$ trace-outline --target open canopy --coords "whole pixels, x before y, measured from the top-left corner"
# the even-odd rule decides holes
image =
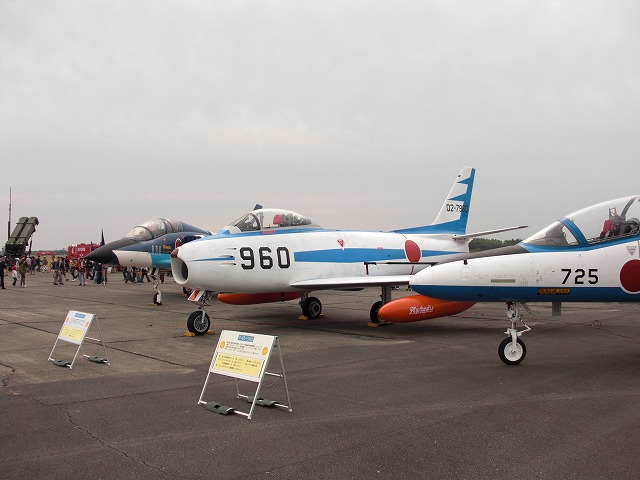
[[[235,233],[288,228],[320,228],[319,225],[308,218],[295,212],[287,210],[272,208],[258,209],[245,214],[225,228],[231,233]]]
[[[640,196],[634,195],[604,202],[579,210],[552,224],[523,241],[526,244],[555,247],[562,246],[575,246],[596,243],[640,234]]]

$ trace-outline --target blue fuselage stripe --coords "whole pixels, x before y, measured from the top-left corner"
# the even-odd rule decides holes
[[[403,250],[391,249],[383,249],[348,248],[344,249],[331,249],[310,251],[298,252],[294,252],[294,258],[296,262],[329,263],[359,263],[377,261],[387,261],[404,259],[405,255]]]
[[[554,286],[546,287],[490,286],[446,286],[430,285],[426,286],[412,285],[413,290],[425,296],[447,300],[497,302],[507,301],[536,302],[559,302],[576,301],[583,302],[640,301],[640,294],[631,294],[626,292],[619,287],[575,287],[567,288]],[[545,291],[553,291],[557,294],[539,294]],[[561,294],[564,290],[567,294]]]
[[[296,262],[303,263],[357,263],[372,262],[395,261],[408,261],[404,250],[396,249],[344,248],[346,249],[331,249],[297,252],[293,252],[293,257]],[[429,257],[459,254],[459,252],[441,251],[426,250],[428,251],[422,251],[422,260],[428,261]],[[235,261],[236,259],[230,256],[223,256],[196,259],[191,260],[195,262],[214,262]]]
[[[359,248],[347,248],[343,249],[332,249],[298,252],[294,252],[294,258],[296,262],[325,263],[357,263],[383,261],[407,260],[405,251],[401,249],[381,249]],[[460,252],[434,251],[422,251],[422,258],[433,256],[451,255]]]

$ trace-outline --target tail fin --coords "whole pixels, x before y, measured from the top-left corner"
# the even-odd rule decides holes
[[[475,173],[475,168],[465,166],[461,170],[454,183],[434,222],[430,225],[405,229],[395,230],[399,233],[418,234],[436,234],[443,233],[462,234],[466,233],[467,222],[469,213]]]

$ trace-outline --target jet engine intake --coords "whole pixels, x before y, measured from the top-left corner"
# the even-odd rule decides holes
[[[171,256],[171,268],[173,277],[176,283],[180,285],[184,285],[188,281],[189,275],[189,270],[187,264],[182,260],[178,256],[178,247],[172,251]]]

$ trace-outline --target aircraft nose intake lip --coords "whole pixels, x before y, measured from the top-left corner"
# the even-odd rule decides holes
[[[180,272],[185,282],[188,280],[189,276],[189,270],[187,264],[183,262],[181,266],[181,272]]]

